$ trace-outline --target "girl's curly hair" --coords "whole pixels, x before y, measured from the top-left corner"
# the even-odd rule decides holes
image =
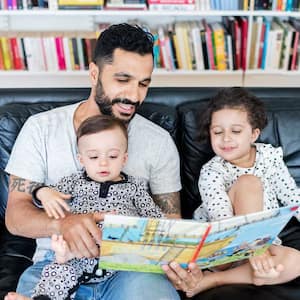
[[[199,123],[199,130],[200,128],[199,136],[200,140],[209,140],[209,136],[212,114],[217,111],[227,108],[232,109],[239,109],[247,112],[248,118],[250,124],[253,129],[259,128],[261,130],[266,127],[267,123],[267,118],[264,104],[261,100],[251,93],[244,88],[240,87],[223,88],[214,96],[210,100],[205,110],[200,114]]]

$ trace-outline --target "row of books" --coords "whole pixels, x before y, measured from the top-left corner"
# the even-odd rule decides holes
[[[246,69],[247,47],[247,42],[248,20],[244,17],[235,17],[227,16],[223,18],[223,22],[216,22],[208,23],[205,18],[200,21],[188,22],[180,22],[170,25],[166,28],[162,27],[158,28],[158,34],[154,33],[155,39],[154,54],[156,67],[161,67],[170,70],[180,69],[185,70],[231,70]]]
[[[108,1],[100,0],[0,0],[0,10],[12,10],[35,9],[96,9],[103,10],[101,9],[114,10],[164,10],[177,11],[202,10],[206,11],[213,10],[248,10],[250,0],[172,0],[106,0]]]
[[[262,17],[257,17],[253,23],[250,48],[249,69],[261,69],[272,70],[276,69],[289,70],[299,70],[300,50],[299,36],[300,28],[300,20],[292,18],[289,20],[281,20],[275,17],[273,20],[269,20]]]
[[[177,69],[182,70],[240,70],[252,69],[293,71],[300,69],[300,44],[299,40],[300,30],[300,20],[293,18],[282,20],[277,18],[269,19],[258,17],[254,18],[251,36],[248,37],[248,19],[242,16],[235,17],[231,16],[224,16],[221,22],[207,22],[205,18],[200,21],[184,22],[179,22],[165,26],[160,26],[152,32],[155,40],[154,47],[154,59],[155,67],[172,71]],[[39,36],[0,36],[0,70],[58,71],[69,70],[86,70],[91,60],[96,38],[100,32],[74,36],[67,34]],[[248,38],[250,46],[247,53]],[[103,30],[103,26],[98,29]]]
[[[262,17],[258,17],[254,20],[250,39],[249,56],[247,60],[248,26],[248,19],[245,17],[239,17],[227,16],[223,18],[223,22],[217,22],[207,23],[205,19],[199,22],[183,22],[170,25],[166,28],[160,27],[157,34],[155,34],[156,42],[154,49],[156,67],[160,67],[170,70],[180,69],[187,70],[224,70],[253,69],[294,71],[300,69],[300,44],[299,40],[300,28],[300,20],[293,18],[286,20],[282,20],[275,18],[271,20]]]
[[[232,1],[226,0],[148,0],[148,6],[149,10],[171,10],[169,11],[177,10],[181,11],[190,10],[210,11],[211,10],[248,10],[249,4],[249,0],[230,0]]]
[[[43,9],[48,9],[48,0],[0,0],[0,9],[3,10],[17,10],[36,9],[36,8]]]
[[[254,5],[254,9],[258,10],[262,9],[264,10],[283,11],[299,11],[300,9],[300,0],[255,0]]]
[[[87,70],[91,61],[95,45],[97,33],[84,34],[84,37],[78,36],[74,37],[68,36],[49,36],[11,37],[0,36],[0,70],[17,70],[40,71],[66,71]]]

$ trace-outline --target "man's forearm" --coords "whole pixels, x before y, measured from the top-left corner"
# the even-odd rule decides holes
[[[59,230],[59,221],[54,219],[50,219],[45,213],[42,209],[38,209],[31,203],[23,198],[22,202],[24,203],[13,204],[14,201],[8,201],[5,220],[8,230],[13,234],[32,238],[47,237],[51,236],[53,233],[57,233]]]
[[[167,193],[154,195],[152,196],[155,203],[162,209],[163,213],[165,213],[167,217],[172,218],[181,218],[180,200],[180,196],[179,192],[175,192],[171,193]]]
[[[10,176],[9,193],[6,211],[6,215],[5,219],[7,228],[12,234],[24,236],[32,238],[44,237],[48,237],[55,233],[57,233],[59,229],[59,221],[49,218],[44,211],[34,206],[32,200],[31,191],[39,185],[38,183],[13,176]]]

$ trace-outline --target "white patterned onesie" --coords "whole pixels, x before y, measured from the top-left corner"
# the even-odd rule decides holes
[[[133,216],[153,217],[158,218],[163,217],[162,211],[155,203],[147,191],[147,185],[146,181],[140,178],[136,178],[122,173],[123,180],[116,182],[109,182],[99,183],[91,180],[83,170],[70,176],[63,177],[58,183],[52,186],[57,190],[64,193],[73,195],[70,204],[71,212],[75,214],[82,214],[105,211],[115,211],[119,214]],[[75,297],[75,292],[81,283],[89,283],[102,281],[114,275],[116,271],[103,270],[102,276],[97,276],[96,272],[98,265],[98,259],[94,258],[87,258],[77,259],[75,258],[63,264],[59,264],[54,262],[44,267],[41,278],[34,291],[33,299],[51,299],[55,300],[72,299]],[[39,203],[35,200],[35,204],[40,207]],[[102,224],[97,224],[101,228]]]
[[[300,190],[296,184],[283,160],[283,155],[281,147],[275,149],[271,144],[256,143],[256,159],[253,167],[249,168],[242,168],[232,164],[218,156],[214,157],[202,167],[199,178],[198,185],[202,201],[202,204],[198,207],[194,213],[194,218],[203,221],[214,221],[234,216],[231,202],[228,196],[228,192],[235,181],[242,175],[251,174],[261,179],[264,191],[264,197],[263,210],[270,210],[282,206],[295,205],[300,203]],[[297,218],[299,219],[300,214],[298,209]]]

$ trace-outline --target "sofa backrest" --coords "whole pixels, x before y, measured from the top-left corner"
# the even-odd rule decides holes
[[[185,218],[191,218],[193,212],[201,203],[198,187],[198,180],[201,166],[214,156],[209,143],[201,142],[197,141],[198,135],[197,123],[201,116],[201,112],[208,101],[203,99],[200,101],[195,101],[182,104],[177,107],[178,111],[178,125],[180,137],[178,137],[178,141],[181,146],[181,174],[183,187],[182,194],[182,213]],[[268,117],[268,125],[263,131],[258,141],[271,144],[276,147],[281,146],[284,154],[284,160],[288,167],[298,186],[300,186],[300,101],[296,98],[277,98],[261,97],[266,106]]]
[[[208,98],[216,93],[216,88],[188,88],[184,89],[178,88],[151,88],[149,92],[146,101],[141,107],[141,113],[169,131],[177,144],[181,158],[181,174],[183,189],[181,193],[183,217],[188,218],[192,217],[192,213],[201,201],[197,185],[200,167],[214,155],[209,145],[198,142],[196,138],[198,132],[197,128],[198,112],[202,110]],[[89,89],[27,89],[9,90],[1,89],[0,94],[0,129],[0,219],[4,217],[7,194],[7,178],[4,169],[17,133],[29,115],[61,105],[84,99],[88,96]],[[261,135],[261,141],[278,146],[282,146],[285,160],[291,173],[300,186],[300,135],[299,130],[300,126],[300,101],[299,97],[300,89],[265,89],[261,88],[251,90],[265,102],[268,111],[269,123]]]
[[[72,102],[55,102],[27,103],[8,103],[0,107],[0,192],[0,220],[4,218],[7,200],[8,188],[8,176],[4,170],[8,161],[11,151],[18,133],[29,116],[60,106],[69,104]],[[152,103],[146,103],[140,107],[138,111],[139,113],[167,130],[175,140],[177,135],[177,127],[176,108],[168,106],[164,104]]]

